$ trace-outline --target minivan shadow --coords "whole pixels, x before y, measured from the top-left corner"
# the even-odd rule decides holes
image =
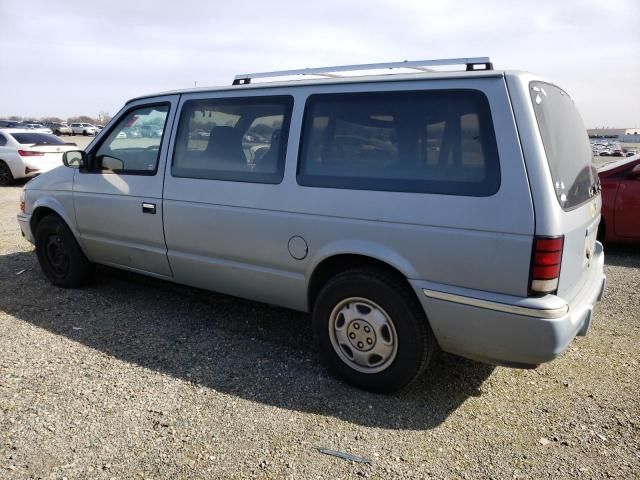
[[[606,265],[630,267],[640,268],[640,248],[636,245],[607,243],[604,247],[605,261]]]
[[[313,343],[309,315],[178,285],[108,268],[99,268],[91,286],[77,290],[67,290],[54,287],[42,275],[33,252],[20,252],[0,256],[0,310],[28,323],[73,340],[117,358],[211,389],[276,407],[339,418],[359,425],[400,429],[430,429],[440,424],[469,397],[479,395],[479,388],[495,368],[446,354],[437,355],[425,375],[410,390],[394,395],[376,395],[353,388],[337,379],[325,369]]]

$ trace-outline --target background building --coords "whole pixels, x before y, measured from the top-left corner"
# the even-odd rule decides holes
[[[640,142],[640,126],[635,128],[602,128],[588,129],[587,131],[589,138],[603,138],[616,139],[622,142],[633,142],[635,143]]]

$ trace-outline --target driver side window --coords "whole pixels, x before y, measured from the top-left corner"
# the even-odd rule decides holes
[[[108,136],[98,149],[95,155],[95,170],[106,173],[149,175],[155,175],[169,108],[168,104],[141,107],[128,112],[111,131]]]

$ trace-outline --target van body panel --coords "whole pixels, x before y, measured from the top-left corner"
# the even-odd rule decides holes
[[[601,206],[599,194],[574,208],[563,209],[558,199],[530,91],[530,83],[543,80],[524,72],[469,71],[274,83],[192,90],[132,99],[87,148],[89,155],[95,152],[131,109],[166,101],[170,104],[155,175],[74,172],[64,176],[59,169],[43,175],[25,186],[26,211],[18,216],[25,237],[33,239],[30,220],[35,205],[56,205],[92,261],[231,295],[305,311],[309,309],[309,285],[316,268],[325,260],[344,253],[369,257],[389,265],[405,276],[421,305],[441,349],[484,362],[531,367],[560,355],[575,335],[585,333],[591,322],[593,308],[604,289],[602,246],[595,241]],[[307,99],[324,95],[400,92],[451,91],[479,91],[488,102],[499,163],[500,184],[496,192],[482,196],[371,190],[306,185],[300,173]],[[208,148],[218,133],[234,129],[230,122],[216,123],[207,131],[188,130],[185,138],[179,128],[184,107],[186,121],[208,125],[203,106],[210,99],[292,97],[284,166],[276,175],[269,171],[262,182],[206,178],[206,162],[215,157]],[[536,236],[565,238],[558,289],[552,294],[533,296],[529,290],[533,243]],[[240,152],[256,147],[236,171],[258,168],[259,148],[271,150],[276,140],[275,129],[285,130],[274,121],[269,142],[256,134],[260,141],[246,140],[248,129],[239,129]],[[397,121],[395,104],[390,120],[381,119],[377,110],[357,127]],[[416,125],[416,131],[450,118],[436,115]],[[413,150],[430,149],[429,134],[422,133]],[[235,110],[212,112],[241,118],[240,106]],[[427,166],[427,155],[418,154],[413,163]],[[144,214],[144,203],[154,203],[153,215]],[[173,162],[188,157],[173,176]],[[462,145],[462,119],[458,121],[458,145]],[[190,150],[191,139],[206,147]],[[407,138],[410,129],[394,128]],[[247,122],[254,122],[260,115],[247,115]],[[390,162],[394,169],[402,170],[403,164]],[[189,178],[189,168],[202,176]],[[409,118],[427,118],[421,111]],[[191,150],[203,155],[190,159]]]
[[[191,262],[201,257],[205,270],[218,262],[231,261],[275,270],[284,274],[304,275],[305,283],[311,279],[312,267],[333,254],[348,253],[370,256],[389,263],[410,278],[427,280],[466,287],[482,286],[484,290],[526,296],[532,233],[534,229],[532,202],[505,84],[501,76],[455,82],[455,86],[445,81],[397,82],[381,84],[326,85],[283,90],[271,89],[265,94],[256,89],[204,94],[183,95],[181,104],[191,99],[236,96],[293,94],[295,98],[283,182],[277,185],[181,178],[173,177],[167,162],[164,194],[165,232],[169,258],[177,280],[194,284],[190,270],[179,265],[185,256],[193,255]],[[497,193],[488,197],[480,197],[306,187],[297,184],[296,177],[300,133],[306,98],[312,94],[343,92],[397,91],[429,89],[450,90],[454,88],[480,90],[489,98],[501,165],[501,184]],[[294,235],[303,237],[310,247],[305,260],[294,260],[287,250],[287,241]],[[245,284],[243,295],[253,297],[258,293]],[[508,269],[498,267],[505,258],[509,258]],[[297,299],[289,304],[306,305],[306,299]],[[265,288],[256,282],[256,290]],[[501,275],[492,275],[498,268]]]
[[[597,243],[593,258],[593,265],[580,291],[569,304],[555,294],[537,298],[518,298],[478,291],[459,289],[417,281],[411,283],[427,314],[431,326],[440,346],[444,351],[483,362],[507,366],[532,367],[554,359],[562,353],[575,336],[585,334],[589,327],[593,313],[593,307],[603,294],[606,279],[603,274],[604,256],[601,243]],[[423,293],[431,289],[453,293],[472,299],[493,302],[503,306],[525,307],[542,312],[559,308],[565,304],[567,313],[548,318],[510,313],[503,311],[433,298]]]
[[[593,261],[597,231],[602,203],[599,194],[575,207],[564,211],[557,198],[547,156],[529,92],[531,82],[545,82],[538,77],[528,74],[506,75],[507,83],[511,97],[527,169],[536,217],[535,234],[541,236],[564,236],[563,254],[557,294],[570,302],[576,297],[586,283],[592,268],[598,268]],[[585,143],[588,141],[585,129]]]
[[[179,96],[169,96],[155,99],[151,102],[133,102],[119,112],[110,124],[110,129],[131,110],[151,104],[169,104],[166,120],[166,130],[159,149],[156,172],[150,175],[120,174],[108,171],[75,171],[73,190],[75,214],[79,236],[78,240],[93,261],[114,266],[130,267],[142,272],[147,271],[158,275],[170,277],[171,271],[167,257],[163,229],[162,196],[164,177],[164,168],[167,156],[170,131],[177,106]],[[142,207],[144,202],[155,205],[155,214],[145,214]],[[87,150],[89,154],[94,153],[101,144],[94,141]],[[110,132],[106,130],[100,138],[106,138]]]

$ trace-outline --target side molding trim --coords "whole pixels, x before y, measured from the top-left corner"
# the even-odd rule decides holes
[[[545,319],[554,319],[562,317],[568,313],[570,305],[566,304],[562,307],[553,309],[541,309],[525,307],[479,299],[460,295],[453,294],[427,289],[423,289],[424,295],[430,298],[452,302],[465,305],[507,313]]]

